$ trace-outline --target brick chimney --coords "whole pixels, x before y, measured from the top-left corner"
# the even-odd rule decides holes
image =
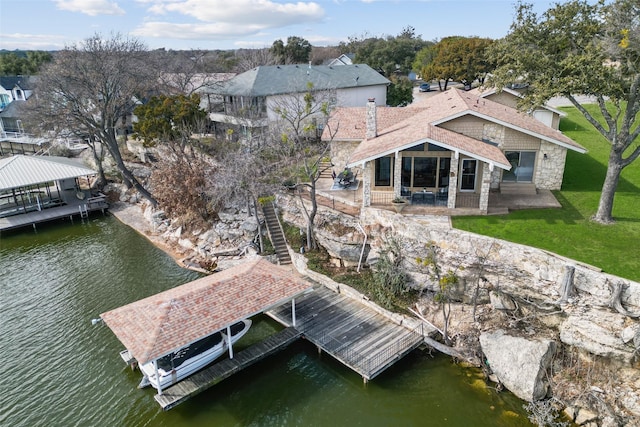
[[[369,98],[366,109],[366,138],[369,139],[377,137],[377,128],[376,107],[375,98]]]

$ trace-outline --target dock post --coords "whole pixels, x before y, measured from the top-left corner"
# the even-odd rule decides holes
[[[231,325],[227,326],[227,335],[226,333],[227,344],[229,348],[229,358],[232,359],[233,359],[233,350],[231,340],[231,331],[230,326]]]
[[[157,381],[157,385],[158,395],[162,395],[162,388],[158,371],[157,360],[154,360],[153,362],[156,380]]]
[[[296,318],[295,303],[295,299],[292,299],[292,326],[295,327],[296,327]]]

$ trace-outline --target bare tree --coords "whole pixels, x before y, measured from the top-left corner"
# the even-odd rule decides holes
[[[261,49],[247,49],[239,50],[236,55],[238,61],[237,66],[239,72],[243,72],[259,66],[272,65],[276,65],[276,58],[269,48],[263,48]]]
[[[156,202],[152,195],[138,180],[126,166],[123,160],[116,136],[119,123],[132,112],[137,99],[144,97],[157,82],[154,67],[149,67],[148,61],[149,55],[144,45],[139,41],[116,34],[106,39],[97,34],[76,45],[71,45],[56,54],[52,63],[48,64],[40,75],[38,90],[37,114],[44,123],[44,128],[69,131],[79,135],[84,135],[92,141],[98,141],[111,156],[127,187],[133,187],[155,206]]]
[[[451,304],[454,299],[460,279],[458,272],[459,267],[455,270],[448,269],[445,273],[441,264],[440,256],[441,248],[433,241],[426,244],[426,249],[427,253],[425,257],[418,257],[416,260],[418,266],[425,268],[433,281],[437,283],[437,290],[434,296],[434,301],[439,304],[443,315],[443,328],[442,330],[443,340],[446,345],[450,345],[451,343],[448,331],[451,313]]]
[[[314,91],[313,86],[310,82],[305,93],[282,96],[275,100],[273,110],[278,116],[278,120],[274,127],[277,134],[272,140],[274,150],[278,153],[283,165],[279,168],[283,180],[292,179],[298,181],[298,185],[308,191],[311,203],[311,210],[305,210],[307,218],[307,249],[313,249],[317,247],[314,232],[314,223],[318,207],[316,193],[317,182],[324,171],[323,161],[327,159],[332,137],[321,140],[319,136],[322,129],[329,126],[329,117],[334,105],[336,97],[334,91]],[[328,129],[328,135],[335,135],[337,129]]]

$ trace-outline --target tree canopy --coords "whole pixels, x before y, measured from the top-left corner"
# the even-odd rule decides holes
[[[133,127],[137,137],[143,139],[145,146],[153,146],[160,142],[169,144],[174,152],[183,154],[194,133],[201,133],[207,117],[206,112],[200,108],[200,97],[197,93],[189,96],[181,95],[171,96],[162,95],[153,97],[145,104],[139,105],[134,110],[134,114],[139,118]]]
[[[282,64],[293,64],[308,63],[312,49],[311,44],[306,39],[296,36],[289,36],[285,45],[281,39],[275,40],[270,50],[271,52],[276,58],[277,63]]]
[[[355,53],[355,61],[358,63],[365,63],[377,70],[387,78],[396,73],[406,75],[411,71],[417,53],[425,47],[434,43],[422,40],[421,35],[416,35],[413,27],[408,26],[403,29],[401,33],[396,36],[376,37],[366,36],[354,37],[350,37],[348,43],[341,45],[342,51]]]
[[[450,80],[458,81],[469,85],[476,80],[483,82],[486,74],[493,68],[485,53],[486,49],[494,41],[486,38],[453,36],[444,38],[434,45],[423,48],[416,56],[413,67],[420,72],[424,81],[438,80],[440,85],[443,80],[445,85],[441,89],[446,90],[447,85]]]
[[[98,141],[111,156],[126,185],[135,187],[140,193],[154,204],[156,203],[151,194],[138,180],[126,166],[122,158],[116,135],[117,128],[122,126],[122,119],[131,113],[137,99],[143,99],[158,83],[156,67],[150,66],[148,52],[143,44],[135,39],[126,38],[117,34],[105,39],[97,34],[76,45],[72,45],[57,53],[53,61],[44,68],[39,77],[37,104],[34,104],[35,112],[43,124],[42,129],[52,129],[59,133],[71,133],[93,141]]]
[[[20,51],[18,52],[4,52],[0,54],[0,75],[33,75],[38,73],[42,65],[52,60],[52,56],[49,52],[43,51]]]
[[[640,157],[639,128],[637,119],[640,101],[640,5],[635,0],[616,0],[606,5],[603,0],[594,3],[583,0],[572,0],[554,6],[539,16],[534,12],[531,4],[521,3],[516,6],[516,16],[508,35],[490,48],[490,56],[498,65],[492,74],[491,85],[501,88],[518,82],[529,85],[521,106],[527,109],[541,105],[552,97],[563,96],[571,102],[611,145],[611,149],[599,204],[593,220],[602,223],[613,223],[613,201],[622,170]],[[600,115],[591,114],[578,100],[577,95],[593,96],[599,107]]]
[[[396,88],[395,85],[403,80],[390,78],[394,76],[407,76],[412,70],[416,54],[424,48],[434,43],[422,40],[421,35],[416,35],[413,27],[407,26],[397,36],[375,37],[365,35],[358,37],[350,37],[349,42],[340,44],[341,50],[346,53],[355,53],[355,62],[367,64],[392,81],[388,91],[388,104],[392,106],[398,106],[410,104],[413,99],[412,92],[407,92],[405,87],[401,86]]]

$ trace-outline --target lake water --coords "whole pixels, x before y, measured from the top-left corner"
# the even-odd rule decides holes
[[[105,324],[91,325],[90,321],[101,313],[197,278],[199,274],[179,268],[173,260],[134,231],[110,216],[97,215],[84,222],[54,224],[0,235],[0,372],[0,426],[358,426],[531,426],[519,400],[509,393],[498,393],[485,385],[479,372],[452,364],[449,358],[417,350],[365,386],[358,375],[326,355],[320,355],[309,342],[299,341],[284,351],[228,379],[170,411],[163,413],[153,398],[154,389],[137,390],[141,373],[128,369],[117,354],[123,347]],[[256,317],[251,331],[239,342],[246,346],[282,328],[268,318]]]

